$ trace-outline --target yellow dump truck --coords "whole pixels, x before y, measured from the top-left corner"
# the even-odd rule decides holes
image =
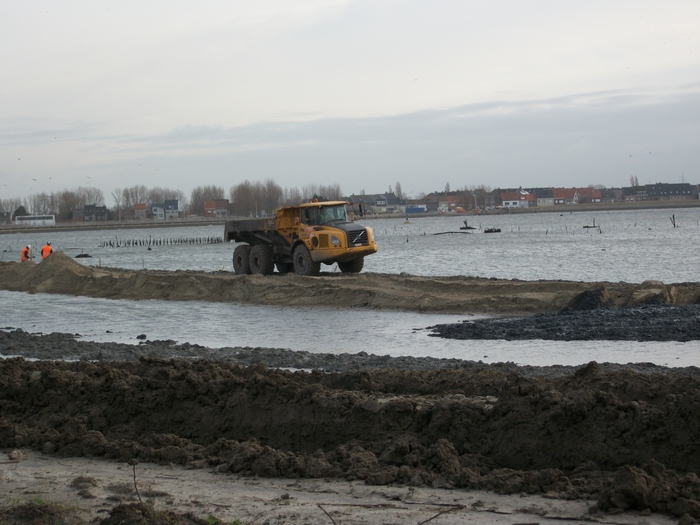
[[[327,265],[337,264],[343,273],[357,273],[362,270],[365,256],[376,253],[378,248],[374,238],[372,229],[348,220],[348,203],[341,201],[326,201],[279,208],[275,217],[234,220],[226,221],[224,239],[241,243],[235,248],[233,256],[233,267],[236,274],[272,274],[276,266],[278,273],[287,273],[293,271],[298,274],[307,276],[319,274],[321,262]]]

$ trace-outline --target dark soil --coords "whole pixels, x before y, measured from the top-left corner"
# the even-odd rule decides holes
[[[511,365],[478,364],[425,369],[393,367],[389,358],[385,366],[336,372],[280,370],[260,364],[245,367],[211,359],[162,359],[143,355],[136,361],[27,361],[22,358],[0,360],[0,448],[29,448],[60,457],[85,456],[179,464],[256,476],[360,479],[376,485],[395,484],[479,489],[505,493],[544,493],[562,498],[597,497],[601,509],[637,509],[700,517],[700,380],[695,369],[605,367],[593,362],[561,373],[535,374]],[[36,338],[60,349],[71,342],[67,336],[38,337],[12,331],[7,338],[28,343]]]
[[[575,310],[565,309],[557,313],[539,314],[527,317],[469,320],[454,324],[437,325],[429,328],[434,336],[455,339],[526,340],[536,339],[564,341],[581,340],[671,341],[683,342],[700,339],[700,305],[642,305],[633,307],[605,308],[590,310]]]
[[[0,524],[5,525],[82,525],[86,522],[80,518],[73,510],[57,504],[50,504],[38,502],[29,502],[6,507],[0,507]]]
[[[116,506],[109,512],[109,516],[96,522],[84,520],[76,509],[50,503],[29,502],[2,508],[0,506],[0,525],[86,525],[90,522],[94,525],[207,525],[211,523],[189,514],[180,514],[165,510],[157,510],[147,504],[123,504]]]

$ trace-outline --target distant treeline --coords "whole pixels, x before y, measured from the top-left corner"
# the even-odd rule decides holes
[[[228,199],[230,213],[240,216],[268,215],[280,206],[300,203],[318,197],[328,199],[342,199],[342,191],[339,184],[321,185],[311,184],[298,188],[283,188],[270,178],[263,182],[253,182],[246,180],[229,188],[228,195],[223,187],[213,185],[196,187],[192,190],[189,200],[181,190],[159,187],[148,188],[144,185],[135,185],[130,187],[114,189],[110,194],[115,204],[110,210],[110,219],[125,218],[133,215],[136,203],[149,205],[169,200],[177,200],[180,211],[195,215],[204,215],[204,201],[220,199]],[[10,213],[13,218],[17,215],[55,215],[57,221],[72,220],[75,209],[90,205],[105,206],[105,197],[101,190],[91,187],[81,187],[48,193],[44,192],[32,194],[26,198],[0,199],[0,212]]]

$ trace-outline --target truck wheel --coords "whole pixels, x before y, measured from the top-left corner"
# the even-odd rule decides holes
[[[362,271],[364,263],[364,256],[359,258],[351,261],[343,262],[339,262],[338,266],[342,273],[358,273]]]
[[[251,247],[249,258],[250,272],[253,274],[272,275],[274,269],[273,254],[272,248],[267,245],[259,244]]]
[[[293,258],[294,271],[299,275],[306,276],[312,276],[320,274],[320,263],[313,262],[311,255],[307,247],[303,245],[299,245],[294,251]]]
[[[250,274],[249,254],[251,247],[247,245],[240,245],[235,248],[233,255],[233,266],[235,274]]]

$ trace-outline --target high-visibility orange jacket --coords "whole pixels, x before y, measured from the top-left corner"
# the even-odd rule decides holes
[[[42,259],[46,259],[52,252],[53,251],[50,245],[47,244],[42,248],[41,253]]]
[[[30,249],[28,247],[24,247],[22,251],[21,252],[21,261],[23,262],[29,260],[31,253]]]

